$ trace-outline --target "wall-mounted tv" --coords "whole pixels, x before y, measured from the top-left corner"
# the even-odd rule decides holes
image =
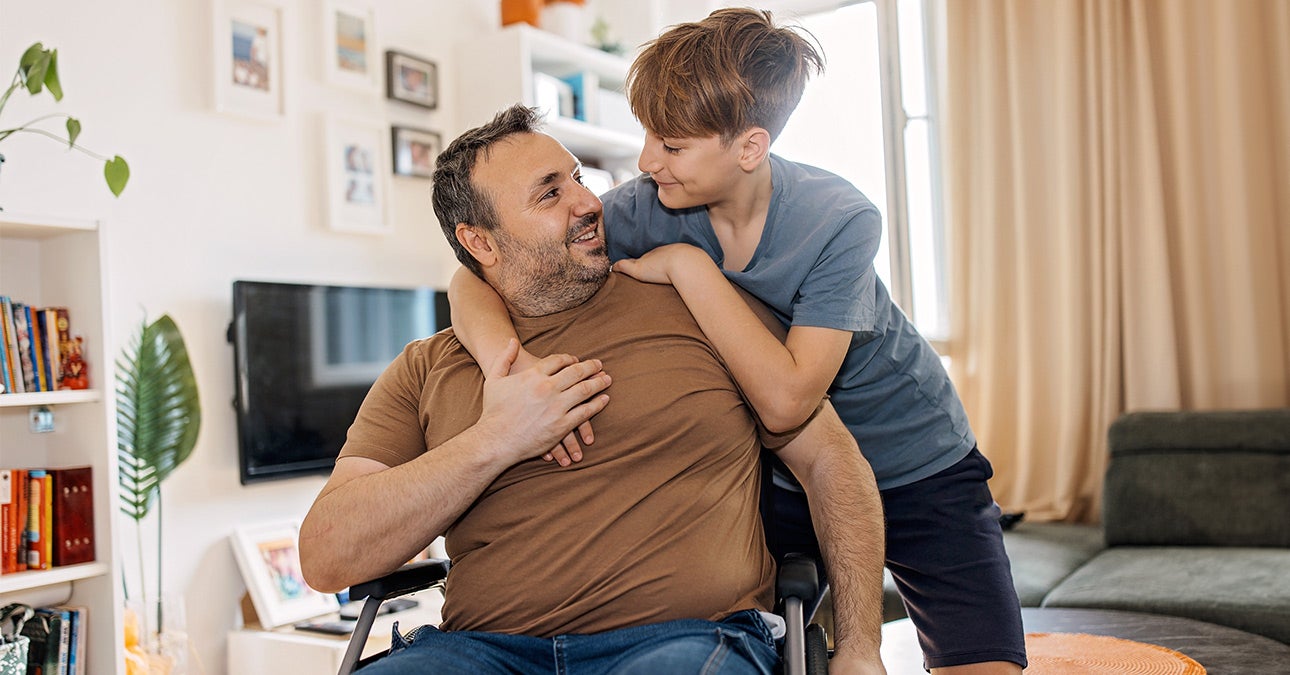
[[[242,484],[300,476],[330,473],[357,410],[376,378],[409,342],[432,335],[450,324],[446,292],[428,288],[382,288],[315,285],[238,280],[233,283],[233,317],[228,334],[234,349],[235,399],[239,446],[240,479]]]

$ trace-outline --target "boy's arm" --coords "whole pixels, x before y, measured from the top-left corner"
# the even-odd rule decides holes
[[[775,452],[804,487],[833,598],[836,649],[829,671],[874,675],[885,673],[880,657],[882,610],[882,572],[885,561],[885,535],[882,504],[872,470],[864,459],[850,433],[826,401],[819,413],[795,439]]]
[[[492,363],[506,348],[509,341],[518,337],[508,311],[501,298],[491,286],[464,267],[459,267],[450,282],[448,292],[451,321],[455,336],[479,364]],[[548,461],[556,460],[562,467],[582,459],[582,451],[572,430],[554,449],[543,457]],[[522,347],[510,371],[515,372],[532,367],[538,359]],[[595,440],[590,421],[579,426],[576,431],[588,446]]]
[[[645,282],[673,284],[703,331],[725,361],[767,429],[777,433],[799,427],[812,414],[839,371],[850,344],[851,333],[843,330],[808,326],[791,326],[784,342],[775,337],[742,299],[705,252],[688,244],[673,244],[657,248],[636,260],[620,260],[613,268]]]

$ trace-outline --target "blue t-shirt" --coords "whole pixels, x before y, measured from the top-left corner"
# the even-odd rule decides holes
[[[830,400],[874,470],[880,490],[905,485],[937,473],[964,458],[976,444],[965,411],[936,353],[893,302],[873,267],[882,231],[880,216],[873,204],[851,184],[830,172],[771,155],[772,197],[761,239],[744,271],[724,271],[726,277],[764,302],[786,326],[805,325],[851,331],[849,351],[829,391]],[[635,258],[662,244],[685,242],[705,250],[720,267],[724,256],[705,207],[677,210],[664,207],[657,197],[657,186],[646,174],[613,189],[604,196],[606,232],[610,259]]]

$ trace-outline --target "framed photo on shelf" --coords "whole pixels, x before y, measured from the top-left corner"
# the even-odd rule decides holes
[[[325,80],[333,85],[373,91],[378,88],[380,67],[376,42],[375,13],[371,7],[363,3],[340,0],[325,0],[323,4],[324,54]]]
[[[329,118],[325,125],[325,157],[328,188],[328,226],[334,231],[374,234],[383,234],[389,232],[389,225],[386,221],[386,190],[384,182],[385,171],[379,167],[387,166],[384,160],[385,132],[381,126],[352,120]]]
[[[391,130],[392,142],[393,171],[395,175],[423,178],[432,178],[435,160],[442,149],[442,139],[439,133],[421,129],[397,126],[393,126]]]
[[[339,604],[335,596],[314,590],[305,583],[301,570],[298,547],[299,522],[294,521],[277,522],[237,527],[231,538],[231,545],[260,623],[264,628],[269,629],[339,610]]]
[[[283,6],[272,0],[213,0],[214,51],[213,56],[214,101],[218,112],[271,121],[284,118],[283,34],[285,25]]]
[[[435,63],[418,57],[388,49],[386,53],[386,98],[402,101],[430,109],[436,108],[438,103],[438,88],[437,67]]]

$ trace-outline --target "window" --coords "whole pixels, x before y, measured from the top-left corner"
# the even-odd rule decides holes
[[[809,82],[801,103],[773,148],[775,152],[787,158],[824,168],[849,180],[877,206],[887,227],[874,266],[897,302],[933,344],[942,343],[949,333],[944,230],[936,168],[937,154],[934,85],[928,48],[925,0],[865,0],[830,4],[822,10],[820,0],[784,0],[771,6],[781,21],[791,19],[811,32],[819,42],[827,61],[825,73]]]

